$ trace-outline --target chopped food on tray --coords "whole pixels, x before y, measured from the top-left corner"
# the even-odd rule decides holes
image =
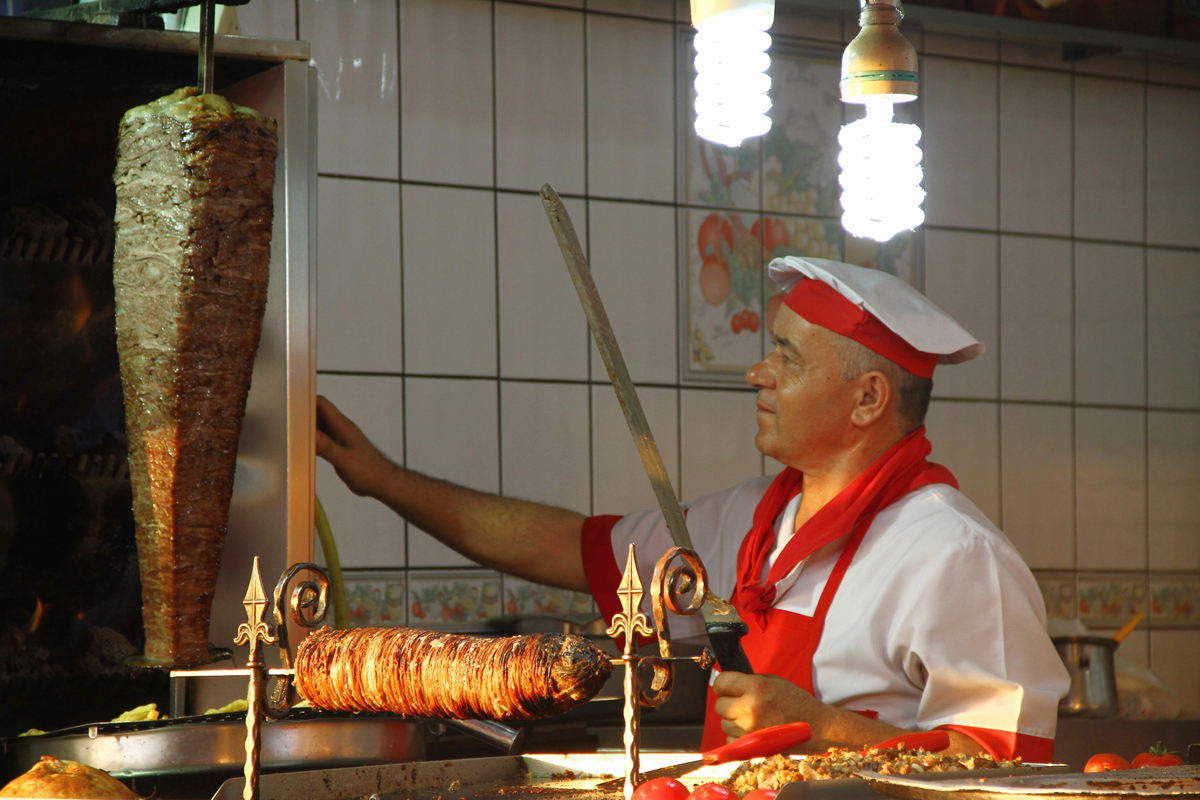
[[[140,706],[123,713],[110,721],[115,723],[128,722],[151,721],[158,720],[161,715],[157,708],[156,702]]]
[[[1020,766],[1020,761],[996,760],[986,756],[946,755],[915,749],[872,748],[860,751],[833,747],[826,753],[801,759],[778,755],[763,760],[748,762],[737,768],[725,783],[741,796],[760,789],[778,789],[790,782],[851,777],[856,771],[869,770],[886,775],[901,775],[914,773],[980,769],[1010,768]]]
[[[248,710],[248,706],[247,701],[243,698],[239,698],[222,707],[216,708],[211,708],[205,711],[203,715],[208,715],[239,712]]]

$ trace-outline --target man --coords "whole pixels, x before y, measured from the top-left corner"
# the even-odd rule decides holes
[[[952,751],[1047,761],[1052,753],[1058,700],[1068,687],[1067,673],[1045,634],[1045,612],[1036,583],[1008,540],[959,492],[950,471],[924,460],[930,449],[922,427],[936,363],[959,363],[981,354],[984,347],[923,296],[893,276],[836,262],[788,257],[771,262],[771,275],[787,294],[773,326],[774,350],[746,374],[757,390],[758,449],[787,466],[783,472],[696,500],[687,510],[689,528],[716,594],[730,597],[752,630],[742,642],[757,674],[716,674],[710,692],[703,747],[771,725],[805,719],[815,731],[807,752],[881,741],[908,730],[946,728]],[[618,560],[635,542],[643,574],[671,544],[661,512],[586,518],[576,512],[474,492],[391,465],[330,402],[320,399],[317,448],[354,492],[378,498],[412,522],[479,563],[538,582],[593,593],[606,617],[617,611]],[[676,636],[703,635],[702,623],[695,617],[671,621]]]

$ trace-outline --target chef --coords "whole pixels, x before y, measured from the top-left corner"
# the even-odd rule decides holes
[[[707,748],[763,727],[798,720],[809,721],[814,735],[805,752],[882,741],[908,730],[946,729],[953,751],[1046,762],[1052,756],[1058,701],[1070,685],[1068,676],[1045,632],[1045,610],[1037,584],[1012,545],[963,494],[948,469],[925,460],[932,450],[923,426],[935,365],[960,363],[982,354],[983,346],[910,285],[885,273],[826,260],[789,257],[772,261],[769,271],[786,296],[773,327],[774,350],[746,373],[757,392],[757,448],[786,469],[695,500],[686,510],[689,530],[716,594],[730,598],[751,629],[742,642],[756,675],[713,670],[702,747]],[[672,543],[660,511],[588,518],[573,511],[482,493],[415,473],[391,463],[329,401],[319,397],[317,450],[356,494],[375,497],[427,532],[481,564],[540,583],[591,592],[607,618],[619,610],[616,590],[629,542],[636,543],[643,575]],[[670,621],[675,637],[703,636],[699,615]]]

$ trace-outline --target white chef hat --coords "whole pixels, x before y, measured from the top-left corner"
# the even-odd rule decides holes
[[[788,256],[774,259],[769,266],[770,276],[785,293],[784,303],[807,321],[853,339],[918,376],[930,378],[936,364],[957,364],[973,359],[984,352],[984,346],[926,297],[904,281],[888,273],[825,259]]]

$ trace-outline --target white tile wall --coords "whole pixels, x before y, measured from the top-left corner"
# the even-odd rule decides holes
[[[1156,675],[1174,690],[1181,707],[1181,716],[1187,718],[1200,717],[1200,670],[1195,670],[1195,665],[1200,662],[1200,638],[1195,631],[1155,630],[1150,633],[1151,664]]]
[[[1191,365],[1200,364],[1200,253],[1150,248],[1147,252],[1147,347],[1149,402],[1152,406],[1200,409],[1200,370]]]
[[[236,8],[241,35],[260,38],[297,39],[296,22],[296,0],[262,0],[252,5],[248,4]]]
[[[590,336],[580,302],[540,199],[537,195],[500,193],[497,198],[498,267],[501,375],[508,377],[543,378],[583,380],[587,378],[588,341]],[[587,207],[583,200],[564,199],[564,203],[583,247],[587,248]]]
[[[841,44],[845,31],[843,17],[840,13],[818,9],[808,9],[778,3],[775,10],[775,17],[770,31],[773,36],[786,35]],[[853,27],[856,34],[858,29],[856,23]],[[908,37],[910,42],[914,41],[912,37]]]
[[[934,397],[998,398],[999,306],[998,242],[996,235],[936,230],[928,230],[925,236],[925,293],[932,301],[949,314],[986,347],[984,354],[965,364],[941,367],[934,372]]]
[[[704,170],[674,158],[676,68],[671,16],[687,22],[687,3],[656,0],[521,3],[480,0],[386,0],[341,4],[301,0],[298,21],[321,69],[319,250],[320,386],[392,454],[426,471],[471,485],[610,514],[656,506],[598,358],[592,354],[581,312],[534,192],[547,179],[565,193],[575,218],[673,481],[687,499],[781,467],[754,450],[753,393],[679,385],[677,351],[676,169],[691,170],[682,198],[698,199]],[[1150,60],[1147,90],[1138,53],[1066,65],[1057,44],[906,24],[905,35],[922,51],[922,100],[908,108],[924,122],[928,224],[919,238],[927,292],[989,346],[971,365],[941,368],[929,421],[934,460],[949,465],[972,500],[1005,528],[1032,565],[1049,569],[1199,569],[1200,511],[1196,506],[1200,417],[1200,162],[1193,139],[1200,122],[1200,63]],[[469,563],[376,503],[351,496],[323,463],[317,478],[350,566],[428,569]],[[856,35],[855,16],[781,9],[777,33],[833,43]],[[1146,637],[1135,644],[1161,676],[1190,685],[1182,668],[1194,630],[1175,639]],[[294,2],[257,0],[243,16],[246,33],[295,35]],[[757,156],[750,155],[751,178],[737,183],[736,203],[757,212],[762,202]],[[381,374],[364,377],[328,374],[345,370]]]
[[[1200,90],[1149,85],[1147,90],[1147,237],[1150,243],[1200,247],[1200,227],[1197,223],[1197,210],[1200,206],[1200,152],[1196,148],[1195,132],[1200,129]]]
[[[318,368],[325,370],[381,372],[400,372],[403,368],[403,351],[399,221],[400,186],[396,183],[321,177],[318,182],[318,204],[322,211],[318,225],[317,292]]]
[[[1149,412],[1148,429],[1148,461],[1149,565],[1151,569],[1172,570],[1200,570],[1200,484],[1200,413]]]
[[[755,394],[750,391],[709,391],[685,389],[681,392],[681,499],[689,501],[763,474],[763,458],[754,445],[754,436],[758,430],[755,412]],[[773,466],[768,471],[775,472],[779,468]]]
[[[933,449],[929,459],[945,466],[955,475],[961,491],[986,515],[997,525],[1001,525],[998,404],[987,402],[962,402],[933,400],[930,405],[926,425]]]
[[[1071,233],[1072,131],[1071,108],[1072,77],[1068,74],[1006,66],[1000,68],[1000,226],[1004,231],[1066,235]]]
[[[317,0],[299,0],[300,38],[312,42],[312,60],[318,70],[318,169],[324,173],[397,179],[399,138],[398,115],[397,2],[321,2]]]
[[[581,193],[585,191],[584,14],[569,10],[501,3],[495,5],[496,155],[496,181],[500,187],[536,189],[548,181],[561,193]]]
[[[496,375],[496,290],[494,220],[494,196],[492,192],[452,188],[406,185],[403,190],[404,301],[405,315],[406,369],[413,374]]]
[[[405,428],[407,443],[407,466],[422,473],[486,492],[497,492],[500,488],[498,444],[499,437],[497,383],[493,380],[426,378],[406,378]],[[467,565],[471,562],[414,526],[408,525],[409,567],[439,567]]]
[[[492,12],[490,4],[473,0],[404,0],[401,6],[401,127],[403,146],[403,178],[413,180],[489,186],[493,185],[493,101]],[[436,31],[437,46],[429,46],[431,31]]]
[[[1001,408],[1001,450],[1004,530],[1030,566],[1036,568],[1071,569],[1075,568],[1074,515],[1074,446],[1073,413],[1069,407],[1014,404],[1004,404]]]
[[[592,201],[589,205],[591,240],[591,265],[593,276],[631,376],[635,382],[674,383],[677,375],[676,314],[675,213],[671,207],[653,205]],[[600,381],[608,380],[603,362],[592,342],[592,379]]]
[[[588,20],[588,190],[593,196],[670,201],[674,199],[675,108],[674,99],[674,26],[645,20],[593,15]]]
[[[589,473],[590,454],[588,443],[589,422],[588,389],[587,385],[505,381],[500,386],[501,473],[504,495],[550,504],[586,513],[590,510]]]
[[[593,385],[592,390],[592,464],[593,509],[596,514],[619,514],[634,510],[653,509],[659,507],[636,446],[611,386]],[[679,390],[650,387],[638,387],[638,397],[676,493],[680,493],[679,470]]]
[[[317,459],[316,492],[327,514],[342,566],[346,568],[403,568],[405,564],[405,522],[385,505],[373,499],[358,497],[348,490],[328,463]],[[394,377],[318,375],[317,391],[328,398],[343,414],[350,418],[385,455],[399,463],[404,462],[404,404],[403,379]],[[325,563],[319,544],[316,551],[321,563]]]
[[[1145,277],[1143,248],[1085,243],[1075,245],[1075,365],[1077,402],[1140,405],[1145,403]]]
[[[928,225],[995,229],[997,222],[997,65],[930,56],[923,60],[922,95],[924,118],[923,144],[926,198],[924,205]]]
[[[1054,401],[1070,401],[1073,397],[1073,318],[1072,247],[1070,241],[1030,237],[1002,236],[1000,247],[1000,338],[1001,396],[1006,399]]]
[[[1076,564],[1079,569],[1146,569],[1146,549],[1145,412],[1109,409],[1077,408],[1075,412],[1076,428],[1076,501],[1077,547]]]
[[[1080,76],[1075,78],[1074,223],[1076,237],[1141,242],[1144,236],[1145,162],[1145,84],[1132,82]]]

